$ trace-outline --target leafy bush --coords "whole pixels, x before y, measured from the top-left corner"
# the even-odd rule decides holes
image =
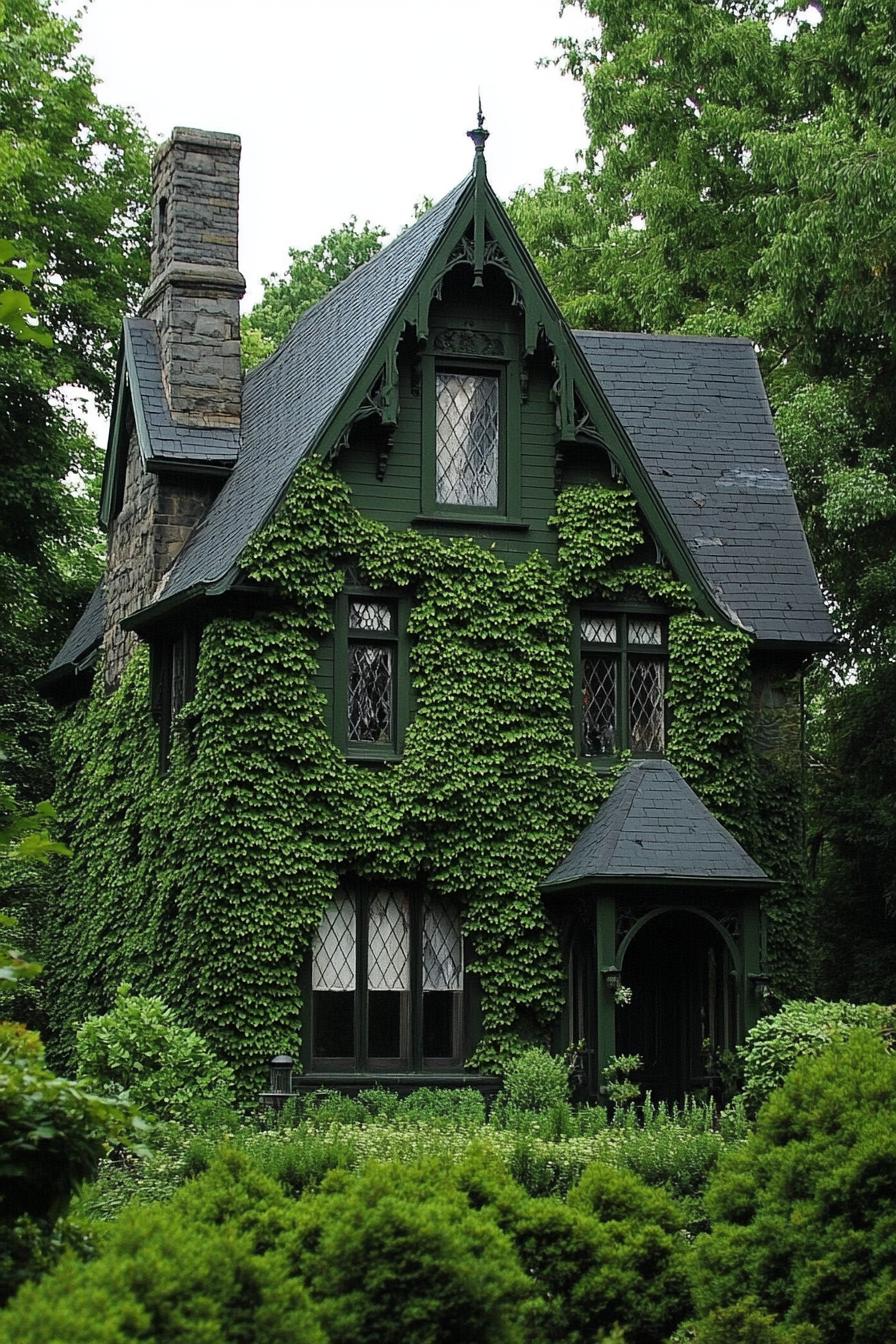
[[[43,1046],[38,1035],[15,1023],[0,1023],[0,1219],[4,1244],[0,1253],[0,1302],[24,1279],[43,1270],[62,1246],[53,1236],[53,1225],[65,1209],[80,1183],[95,1174],[101,1156],[112,1143],[135,1143],[144,1127],[130,1107],[92,1095],[71,1081],[56,1076],[45,1067]]]
[[[479,1092],[471,1088],[419,1088],[401,1100],[398,1116],[402,1121],[417,1120],[454,1125],[461,1129],[473,1129],[482,1127],[486,1122],[486,1109],[484,1100]]]
[[[317,1302],[328,1337],[335,1344],[406,1344],[410,1340],[425,1340],[429,1344],[453,1344],[461,1338],[469,1344],[518,1344],[522,1306],[532,1291],[509,1242],[492,1220],[472,1209],[457,1189],[447,1182],[442,1164],[427,1163],[411,1166],[371,1163],[356,1175],[335,1171],[325,1179],[319,1192],[299,1203],[299,1227],[292,1246],[292,1261]]]
[[[713,1230],[696,1241],[697,1296],[702,1315],[709,1317],[751,1295],[783,1326],[813,1325],[819,1344],[878,1344],[891,1339],[896,1310],[896,1059],[880,1036],[862,1029],[799,1065],[760,1110],[752,1136],[724,1157],[706,1195]]]
[[[764,1018],[748,1033],[745,1044],[739,1052],[744,1068],[744,1098],[752,1113],[782,1084],[787,1074],[807,1055],[817,1056],[833,1041],[845,1039],[857,1026],[883,1031],[894,1026],[894,1010],[878,1004],[855,1004],[844,1001],[810,1001],[793,1000],[774,1014]]]
[[[79,1073],[88,1085],[110,1096],[126,1093],[132,1102],[158,1119],[201,1123],[233,1103],[233,1075],[229,1067],[217,1059],[200,1035],[178,1024],[172,1011],[158,997],[132,996],[127,985],[121,985],[114,1008],[105,1015],[88,1018],[78,1030],[76,1050]]]
[[[569,1094],[569,1076],[568,1067],[563,1057],[553,1056],[543,1048],[531,1047],[512,1060],[506,1069],[504,1077],[504,1092],[508,1105],[519,1111],[543,1111],[568,1102]]]
[[[129,1209],[108,1231],[101,1252],[86,1266],[69,1255],[37,1285],[26,1285],[0,1317],[0,1344],[132,1344],[140,1340],[160,1344],[213,1341],[217,1344],[326,1344],[315,1310],[303,1285],[292,1276],[276,1244],[295,1219],[295,1207],[274,1184],[232,1156],[180,1192],[168,1206]]]

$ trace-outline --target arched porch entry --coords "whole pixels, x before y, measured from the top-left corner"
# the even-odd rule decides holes
[[[631,1003],[615,1005],[615,1042],[617,1054],[638,1054],[644,1062],[637,1079],[656,1099],[682,1099],[685,1095],[715,1088],[720,1058],[743,1038],[742,1007],[738,986],[743,983],[742,952],[730,931],[708,912],[691,907],[664,906],[643,915],[623,939],[616,954],[622,984],[631,997]]]
[[[715,1052],[736,1045],[757,1019],[765,980],[760,898],[771,880],[704,804],[668,760],[645,759],[629,762],[593,820],[541,885],[547,907],[557,925],[568,966],[567,1014],[559,1038],[561,1045],[585,1040],[582,1090],[595,1097],[605,1091],[605,1071],[614,1054],[637,1054],[645,1061],[638,1081],[657,1097],[676,1098],[707,1086],[707,1039]]]

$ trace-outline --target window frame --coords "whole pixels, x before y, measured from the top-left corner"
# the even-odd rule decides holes
[[[386,761],[400,759],[407,726],[413,714],[412,694],[410,681],[407,625],[411,602],[410,597],[394,589],[374,590],[358,583],[346,583],[335,604],[334,636],[333,717],[334,738],[347,758],[359,761]],[[391,739],[387,742],[362,742],[349,739],[348,722],[349,651],[352,643],[359,644],[380,643],[390,645],[393,651],[392,720]],[[387,605],[392,609],[394,626],[391,632],[365,631],[353,632],[349,624],[349,610],[351,602],[359,600]]]
[[[461,930],[463,965],[462,986],[456,997],[454,1030],[460,1047],[456,1056],[423,1056],[423,935],[425,890],[415,885],[357,880],[342,885],[342,890],[353,897],[355,905],[355,982],[353,1020],[354,1056],[314,1056],[314,992],[312,988],[312,940],[303,964],[302,981],[304,1020],[302,1057],[304,1072],[315,1074],[414,1074],[431,1075],[462,1074],[469,1049],[472,1001],[468,992],[470,951],[468,941]],[[368,1052],[368,926],[371,901],[384,887],[407,896],[410,916],[409,943],[409,983],[406,1008],[407,1057],[371,1057]],[[463,916],[459,902],[454,902],[458,915]]]
[[[423,442],[421,478],[421,512],[423,516],[471,521],[514,520],[519,516],[520,498],[519,472],[512,462],[510,446],[519,444],[519,397],[510,395],[510,389],[519,387],[518,360],[504,355],[453,354],[440,351],[422,355],[422,420]],[[496,377],[498,381],[498,502],[495,507],[441,503],[436,497],[437,413],[436,375],[441,372]]]
[[[668,610],[654,605],[636,603],[610,604],[594,601],[584,601],[575,606],[573,620],[573,660],[575,672],[573,711],[576,752],[579,757],[597,764],[613,764],[627,751],[636,759],[657,759],[665,756],[669,725],[668,690]],[[583,657],[593,653],[616,658],[616,749],[613,753],[587,754],[584,745]],[[664,669],[663,706],[663,748],[658,751],[634,751],[631,746],[630,685],[630,661],[633,656],[662,664]],[[616,618],[618,639],[615,644],[584,641],[581,629],[583,620],[591,616]],[[660,622],[661,643],[657,645],[632,644],[629,638],[629,619],[652,619]]]

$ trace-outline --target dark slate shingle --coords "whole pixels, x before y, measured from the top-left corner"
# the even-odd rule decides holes
[[[98,647],[104,633],[104,583],[102,579],[97,585],[85,608],[67,639],[40,680],[50,679],[54,680],[66,673],[74,671],[77,664]]]
[[[595,818],[576,840],[570,852],[541,885],[544,891],[601,881],[667,878],[725,883],[736,882],[767,883],[769,879],[734,838],[710,812],[670,762],[652,759],[631,762],[623,771],[608,799],[600,807]]]
[[[124,324],[125,353],[141,451],[148,462],[231,468],[237,460],[239,451],[239,432],[236,428],[183,426],[174,422],[163,383],[158,332],[155,323],[150,319],[126,318]]]
[[[784,464],[752,344],[745,340],[576,331],[577,340],[711,591],[761,640],[803,642],[810,646],[832,642],[833,633]]]

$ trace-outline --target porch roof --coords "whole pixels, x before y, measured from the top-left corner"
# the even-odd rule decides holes
[[[540,885],[547,892],[612,883],[673,883],[710,885],[770,885],[771,880],[721,823],[711,813],[670,762],[658,759],[632,761],[622,772],[610,796],[572,846],[570,852]]]

